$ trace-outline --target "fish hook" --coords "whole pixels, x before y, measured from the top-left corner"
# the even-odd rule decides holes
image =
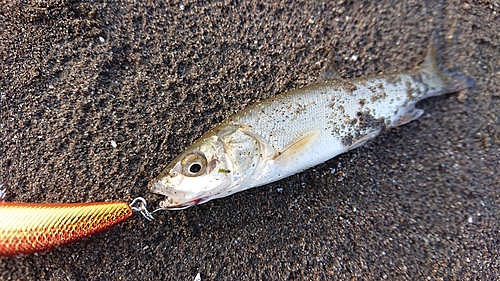
[[[5,197],[6,193],[6,189],[4,188],[3,187],[3,183],[0,183],[0,201],[4,201],[3,200]]]
[[[152,211],[147,210],[147,202],[144,198],[140,197],[136,197],[130,204],[132,211],[140,213],[141,215],[149,221],[151,221],[155,218],[151,215],[159,211],[164,210],[168,210],[164,208],[159,208]]]

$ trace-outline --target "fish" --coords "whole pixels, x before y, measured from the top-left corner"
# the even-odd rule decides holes
[[[326,161],[338,155],[361,146],[387,130],[410,122],[420,117],[425,111],[415,106],[420,100],[466,89],[474,85],[472,78],[450,71],[441,71],[436,60],[435,44],[432,39],[423,63],[415,68],[407,71],[347,79],[333,77],[320,79],[312,84],[271,97],[248,107],[223,121],[211,129],[179,155],[155,178],[148,184],[151,192],[165,197],[159,207],[170,210],[178,210],[227,196],[251,188],[264,185],[284,178]]]
[[[124,202],[65,203],[37,203],[7,202],[0,200],[0,257],[8,257],[48,250],[60,245],[67,244],[110,228],[131,217],[133,208]]]

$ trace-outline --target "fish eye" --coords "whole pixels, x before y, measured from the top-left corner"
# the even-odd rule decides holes
[[[201,169],[202,168],[200,164],[198,163],[193,163],[189,168],[189,172],[194,174],[199,172]]]
[[[207,165],[207,161],[205,156],[204,155],[201,151],[194,151],[183,159],[181,163],[182,165],[183,174],[186,176],[191,177],[195,177],[200,175],[204,173],[206,169]]]

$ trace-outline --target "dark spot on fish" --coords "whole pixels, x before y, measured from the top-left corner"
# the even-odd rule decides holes
[[[410,75],[411,80],[412,79],[420,79],[420,81],[414,80],[414,82],[410,81],[406,81],[405,83],[406,91],[406,99],[403,105],[403,108],[407,106],[409,102],[416,100],[417,100],[426,92],[421,92],[423,91],[418,86],[423,85],[426,90],[424,91],[427,91],[428,88],[426,84],[422,82],[420,73],[419,75]],[[417,88],[413,87],[417,85]]]
[[[414,91],[412,87],[412,83],[410,81],[406,81],[405,83],[406,91],[406,101],[404,105],[405,106],[408,101],[412,99]]]
[[[302,112],[307,109],[306,108],[312,105],[314,105],[317,103],[313,101],[309,103],[304,105],[297,103],[296,106],[295,113],[298,114],[302,113]]]
[[[342,144],[346,147],[350,147],[352,145],[354,138],[352,134],[353,133],[349,133],[341,139]]]
[[[423,83],[422,74],[419,72],[415,72],[417,73],[410,74],[411,79],[416,82],[419,83]]]
[[[369,133],[371,132],[378,131],[382,132],[386,130],[387,126],[387,120],[390,124],[390,119],[389,121],[382,117],[376,118],[367,111],[363,112],[357,112],[357,124],[351,126],[348,134],[341,139],[342,143],[347,147],[354,145]],[[351,119],[350,124],[354,123]]]
[[[339,112],[340,111],[343,115],[345,113],[345,109],[342,105],[338,105]]]
[[[343,84],[344,87],[343,88],[349,95],[353,95],[354,91],[356,91],[358,89],[356,85],[353,83],[349,81],[345,81]]]
[[[382,117],[378,118],[374,118],[372,115],[367,112],[359,112],[357,113],[359,121],[358,127],[359,126],[356,131],[365,131],[367,130],[372,131],[385,128],[385,119]]]
[[[394,74],[396,75],[389,75],[382,77],[381,78],[381,79],[385,79],[387,83],[392,84],[394,85],[399,84],[402,82],[401,76],[398,74]]]
[[[359,102],[360,105],[363,106],[366,104],[366,100],[364,99],[360,99]]]
[[[275,155],[270,159],[274,160],[279,157],[282,153],[283,152],[279,151],[275,153]]]
[[[374,92],[374,93],[371,97],[371,102],[374,103],[376,101],[381,99],[385,99],[387,96],[385,91],[382,85],[380,82],[379,87],[381,91],[379,92]]]
[[[386,117],[385,119],[384,117],[385,123],[385,127],[383,128],[389,128],[392,122],[390,117]]]

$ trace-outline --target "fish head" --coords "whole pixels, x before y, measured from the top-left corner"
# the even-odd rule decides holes
[[[230,184],[231,180],[226,171],[228,171],[228,164],[224,155],[224,145],[218,140],[217,136],[211,136],[194,143],[172,161],[149,185],[150,191],[154,193],[166,196],[166,199],[160,203],[160,207],[170,209],[182,209],[208,201],[216,194],[218,190]]]
[[[168,209],[182,209],[214,199],[224,197],[251,187],[256,178],[260,176],[263,165],[262,159],[266,157],[266,147],[260,137],[252,133],[246,128],[241,126],[225,125],[213,129],[178,156],[150,183],[150,191],[168,197],[160,203],[160,207]]]

